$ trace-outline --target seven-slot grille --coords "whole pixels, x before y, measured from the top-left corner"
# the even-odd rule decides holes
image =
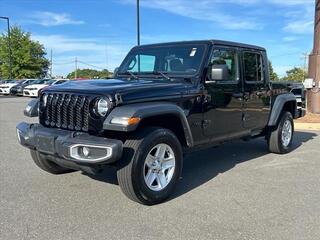
[[[41,95],[41,108],[42,112],[40,122],[46,126],[51,127],[81,131],[89,131],[89,109],[90,99],[88,96],[80,95],[68,94],[52,93]],[[44,101],[45,95],[47,95],[47,99],[44,107]]]

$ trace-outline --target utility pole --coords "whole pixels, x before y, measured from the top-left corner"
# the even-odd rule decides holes
[[[137,1],[136,5],[137,9],[136,8],[137,14],[136,14],[137,16],[137,44],[139,47],[140,43],[140,1],[138,0]]]
[[[0,16],[0,19],[3,19],[7,20],[7,25],[8,37],[8,41],[9,57],[9,79],[12,79],[12,58],[11,43],[10,26],[10,22],[9,17],[6,17]]]
[[[53,56],[52,50],[51,48],[50,55],[50,78],[54,77],[52,76],[53,62],[53,58],[52,54]]]
[[[313,113],[317,113],[320,114],[320,0],[315,0],[315,16],[314,37],[314,45],[312,54],[309,57],[309,70],[308,74],[310,78],[314,79],[315,85],[313,88],[308,91],[308,99],[309,103],[308,106],[308,110]]]
[[[77,56],[75,59],[75,73],[74,78],[77,79],[77,75],[78,63]]]

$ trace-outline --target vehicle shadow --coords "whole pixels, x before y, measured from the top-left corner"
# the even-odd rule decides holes
[[[266,142],[263,138],[256,139],[246,142],[240,140],[224,144],[218,147],[206,149],[207,150],[200,150],[189,154],[185,157],[182,176],[175,191],[169,200],[180,196],[198,187],[214,178],[218,175],[227,171],[239,164],[248,161],[254,160],[264,155],[269,154]],[[96,175],[86,175],[93,179],[111,184],[118,185],[115,167],[106,167],[103,172]],[[296,131],[292,149],[296,149],[304,143],[314,138],[317,134],[310,132],[304,132]]]

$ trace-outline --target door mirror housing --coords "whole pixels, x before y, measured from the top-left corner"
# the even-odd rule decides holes
[[[229,79],[230,77],[228,67],[226,64],[214,64],[216,65],[211,65],[211,70],[209,76],[209,80],[206,81],[206,83],[215,83],[219,81],[225,81]]]
[[[119,67],[116,67],[114,70],[113,75],[114,78],[117,74],[119,69]]]

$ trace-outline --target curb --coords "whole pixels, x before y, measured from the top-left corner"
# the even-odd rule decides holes
[[[298,130],[313,130],[320,131],[320,123],[299,123],[295,122],[294,125],[295,129]]]

